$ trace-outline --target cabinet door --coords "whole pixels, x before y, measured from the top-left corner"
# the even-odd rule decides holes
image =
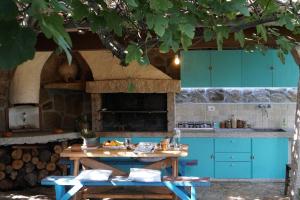
[[[252,163],[253,167],[252,166],[253,172],[253,178],[262,178],[281,179],[285,178],[285,166],[288,161],[288,138],[252,138],[252,145],[253,159]]]
[[[224,50],[222,51],[213,51],[211,52],[212,80],[212,86],[215,87],[240,87],[242,84],[242,80],[241,51],[239,50]]]
[[[264,55],[260,52],[255,51],[257,52],[243,52],[242,55],[242,68],[243,86],[248,87],[272,87],[273,71],[272,73],[273,63],[273,58],[272,53],[268,52]]]
[[[181,72],[181,81],[182,87],[207,87],[211,86],[210,69],[209,70],[210,64],[210,51],[183,51],[181,55],[182,59]]]
[[[278,57],[275,50],[273,50],[273,60],[274,64],[273,81],[273,86],[276,87],[297,87],[297,85],[299,77],[299,68],[295,62],[291,54],[286,55],[285,60],[285,64],[282,63]]]
[[[246,179],[251,178],[251,162],[215,162],[215,178],[220,178],[233,179],[244,178]]]
[[[187,166],[185,172],[187,177],[188,176],[210,177],[214,177],[214,162],[213,158],[214,146],[214,140],[211,138],[182,138],[182,143],[184,144],[188,144],[189,146],[189,156],[181,159],[194,159],[198,161],[198,165],[196,166]]]

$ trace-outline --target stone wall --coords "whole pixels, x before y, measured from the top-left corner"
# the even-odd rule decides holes
[[[10,80],[12,76],[13,72],[12,70],[1,70],[0,68],[0,131],[4,131],[6,127],[7,121],[6,123],[5,111],[8,106],[8,96]]]
[[[266,89],[254,88],[247,88],[225,89],[212,88],[208,89],[183,89],[176,97],[176,121],[215,121],[217,122],[229,119],[233,113],[237,119],[246,120],[252,127],[275,128],[281,127],[284,119],[289,128],[293,128],[294,124],[296,107],[297,92],[296,88],[270,88]],[[257,106],[260,104],[270,104],[271,108],[266,109],[267,112]],[[207,106],[212,106],[216,109],[213,111],[209,111]]]
[[[40,97],[40,101],[42,117],[42,126],[43,130],[52,130],[55,128],[61,128],[65,130],[73,131],[76,130],[76,120],[82,115],[87,114],[90,120],[91,106],[90,95],[82,92],[71,91],[61,90],[51,90],[41,89]]]

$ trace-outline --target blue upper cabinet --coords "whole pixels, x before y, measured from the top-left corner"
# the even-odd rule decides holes
[[[273,74],[273,86],[276,87],[280,87],[284,86],[289,87],[296,87],[298,82],[299,74],[299,68],[295,62],[291,54],[288,54],[285,58],[285,63],[283,64],[278,57],[275,50],[272,50],[273,54],[274,69]]]
[[[242,80],[241,73],[242,75],[241,60],[241,51],[237,50],[225,50],[223,51],[212,51],[211,54],[211,63],[212,69],[211,73],[212,81],[212,86],[215,87],[240,87],[242,84]]]
[[[252,138],[252,147],[253,159],[252,163],[253,173],[253,178],[264,178],[285,179],[285,166],[288,161],[288,138]]]
[[[182,87],[207,87],[211,86],[210,69],[210,51],[183,51],[181,55],[182,56],[181,75],[181,81]]]
[[[273,58],[272,54],[268,53],[265,54],[265,55],[260,52],[243,52],[242,55],[242,75],[243,81],[242,86],[247,87],[272,87],[273,81],[272,75],[273,71]]]
[[[260,52],[247,52],[240,50],[225,50],[221,51],[211,50],[198,50],[196,51],[192,51],[182,52],[181,79],[182,87],[296,87],[297,85],[299,73],[298,67],[290,54],[286,56],[286,63],[282,65],[276,54],[276,50],[268,50],[264,55]]]

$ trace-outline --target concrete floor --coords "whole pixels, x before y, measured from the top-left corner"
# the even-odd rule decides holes
[[[205,200],[287,200],[289,199],[283,196],[284,183],[264,183],[242,182],[214,182],[210,188],[199,188],[198,199]],[[29,189],[18,191],[0,192],[0,200],[6,200],[10,199],[19,200],[55,200],[54,195],[53,188],[38,187],[36,188]]]

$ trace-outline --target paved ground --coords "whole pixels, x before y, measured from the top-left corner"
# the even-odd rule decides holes
[[[199,199],[204,200],[289,200],[283,196],[284,183],[262,183],[240,182],[215,182],[211,188],[203,188],[199,189]],[[0,192],[0,200],[6,200],[10,199],[19,200],[54,200],[53,188],[39,187],[37,188],[29,189],[20,191]]]

